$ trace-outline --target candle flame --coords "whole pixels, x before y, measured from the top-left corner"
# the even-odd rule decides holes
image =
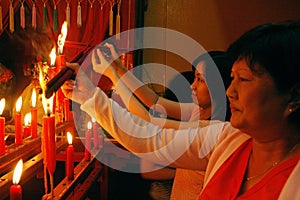
[[[94,124],[96,122],[95,118],[92,117],[91,119]]]
[[[72,143],[73,137],[72,139],[72,134],[69,132],[67,132],[67,139],[69,144],[71,145]]]
[[[67,33],[67,23],[65,20],[64,22],[61,29],[61,33],[58,37],[58,42],[57,40],[58,48],[58,53],[61,54],[63,53],[63,47],[66,39]]]
[[[15,168],[13,175],[13,184],[18,184],[20,180],[22,174],[23,166],[23,160],[21,160],[23,159],[19,160]]]
[[[1,116],[4,110],[5,104],[5,100],[3,97],[0,101],[0,114]]]
[[[54,66],[55,65],[56,55],[55,48],[52,48],[50,55],[49,53],[50,61],[50,66]]]
[[[31,97],[32,102],[32,106],[33,108],[36,107],[36,96],[37,98],[36,90],[34,87],[32,93],[32,99]]]
[[[90,129],[92,128],[92,123],[89,121],[87,124],[87,128]]]
[[[46,115],[50,115],[52,112],[53,107],[53,103],[54,95],[53,95],[48,99],[44,96],[46,95],[42,95],[42,102],[44,110]]]
[[[27,126],[31,123],[31,113],[27,113],[24,118],[24,125]]]
[[[20,96],[17,101],[16,104],[16,112],[20,112],[22,105],[22,96]]]

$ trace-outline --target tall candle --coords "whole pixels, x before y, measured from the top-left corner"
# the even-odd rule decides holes
[[[32,96],[31,101],[32,101],[31,116],[31,136],[32,138],[36,138],[37,136],[37,114],[36,101],[37,97],[35,87],[32,92]]]
[[[67,22],[65,21],[62,26],[61,31],[61,33],[59,34],[57,42],[58,46],[58,56],[56,58],[56,67],[60,70],[62,66],[65,66],[65,58],[63,54],[63,49],[67,34],[68,29],[67,26]]]
[[[45,151],[47,167],[49,173],[53,175],[56,167],[56,152],[55,133],[55,116],[51,114],[51,110],[53,101],[53,95],[50,99],[46,99],[43,94],[43,104],[46,115],[43,118],[43,126],[42,131],[45,144]]]
[[[5,105],[5,100],[3,97],[0,101],[0,155],[6,154],[5,153],[6,149],[5,142],[5,117],[3,117],[1,116],[3,112]]]
[[[92,117],[92,122],[93,122],[92,126],[93,138],[94,144],[94,148],[98,148],[99,147],[99,143],[98,132],[99,126],[95,119],[93,118]]]
[[[84,159],[87,161],[91,160],[90,159],[91,153],[90,155],[91,145],[91,133],[92,123],[90,122],[88,122],[87,127],[88,128],[86,132],[85,144],[85,148]]]
[[[10,188],[10,200],[22,200],[22,188],[19,184],[20,179],[22,174],[23,164],[22,158],[21,160],[19,160],[15,168],[13,175],[13,184]]]
[[[21,116],[22,117],[20,112],[22,104],[22,97],[20,96],[17,101],[16,103],[16,107],[15,122],[15,142],[18,146],[19,145],[23,143],[22,136],[22,120]]]
[[[68,144],[67,150],[66,167],[66,174],[69,180],[72,180],[74,177],[74,148],[72,144],[72,134],[69,132],[67,132],[67,137],[69,145]]]
[[[27,113],[24,118],[24,130],[23,128],[24,134],[24,138],[26,138],[30,136],[31,134],[31,127],[30,123],[31,119],[31,113]]]

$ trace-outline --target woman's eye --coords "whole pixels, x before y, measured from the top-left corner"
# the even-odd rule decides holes
[[[239,77],[239,81],[248,81],[248,79],[241,77]]]

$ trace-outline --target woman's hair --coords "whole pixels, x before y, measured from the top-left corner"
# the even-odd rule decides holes
[[[273,23],[261,25],[250,30],[243,35],[228,48],[228,54],[233,61],[245,59],[252,71],[258,74],[263,70],[264,70],[271,75],[279,92],[291,94],[291,101],[300,101],[300,94],[299,90],[300,80],[300,21],[288,21],[280,23]],[[300,117],[300,108],[289,118],[295,123],[299,123]]]
[[[230,74],[231,72],[231,68],[233,63],[231,59],[227,55],[224,51],[211,51],[201,55],[194,60],[192,64],[192,69],[195,73],[196,68],[199,63],[203,61],[205,64],[206,73],[205,78],[211,94],[212,102],[214,102],[214,106],[213,110],[212,119],[224,120],[229,121],[231,114],[229,106],[229,102],[226,96],[227,95],[222,93],[228,88],[231,82]],[[222,97],[225,96],[225,101],[222,101]],[[222,82],[218,83],[219,78]],[[225,114],[225,119],[224,117]]]

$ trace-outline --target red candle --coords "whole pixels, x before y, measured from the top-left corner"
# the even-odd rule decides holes
[[[91,122],[88,122],[87,128],[88,126],[88,128],[86,132],[85,144],[85,148],[84,159],[87,161],[91,160],[90,159],[91,153],[90,155],[91,145],[91,130],[92,126]]]
[[[5,105],[5,100],[3,97],[0,101],[0,155],[6,154],[5,153],[6,149],[5,142],[5,117],[3,117],[1,116],[3,112]]]
[[[92,122],[93,122],[92,126],[93,138],[94,144],[94,148],[98,148],[99,147],[99,143],[98,132],[99,126],[95,119],[93,118],[92,117]]]
[[[23,132],[24,130],[24,136],[23,134],[24,138],[25,138],[29,137],[31,134],[31,128],[30,124],[31,118],[31,113],[27,113],[24,118],[24,127]]]
[[[64,104],[64,115],[65,121],[69,121],[70,119],[70,100],[68,98],[64,98],[63,102]]]
[[[66,174],[69,180],[73,180],[74,178],[74,148],[72,144],[72,134],[69,132],[67,132],[67,137],[69,145],[68,144],[67,150],[66,167]]]
[[[31,115],[31,136],[32,138],[36,138],[37,136],[37,116],[36,99],[36,91],[34,88],[32,94],[32,100],[31,98],[32,102]]]
[[[49,173],[53,175],[56,167],[56,152],[55,133],[55,116],[51,115],[51,111],[50,108],[52,108],[53,98],[47,99],[43,96],[43,104],[46,114],[43,118],[43,126],[42,131],[45,144],[45,151],[47,168],[49,172]]]
[[[19,145],[23,143],[22,138],[22,120],[20,110],[21,110],[22,102],[22,97],[19,97],[16,104],[16,111],[17,113],[15,115],[15,142],[18,146]]]
[[[61,68],[65,66],[65,56],[63,55],[58,55],[56,58],[56,63],[55,61],[56,65],[55,63],[57,69],[59,70],[57,71],[61,70]]]
[[[19,182],[21,177],[23,165],[23,161],[21,160],[20,159],[16,166],[13,175],[13,184],[10,188],[10,200],[22,200],[22,188],[19,184]]]

